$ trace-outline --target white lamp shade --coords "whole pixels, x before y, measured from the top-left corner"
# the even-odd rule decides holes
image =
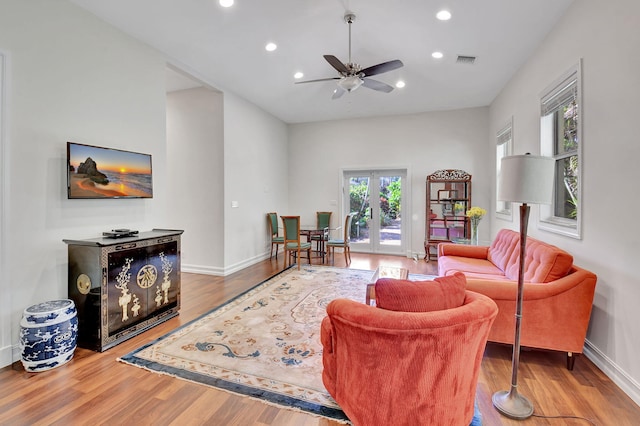
[[[554,169],[555,161],[552,157],[536,156],[527,154],[506,157],[502,158],[497,199],[502,201],[506,201],[535,204],[551,204],[553,193]]]

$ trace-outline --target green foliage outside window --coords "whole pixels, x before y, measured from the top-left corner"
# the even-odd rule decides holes
[[[557,154],[573,154],[561,159],[558,163],[558,179],[561,179],[561,184],[556,187],[559,197],[556,203],[556,216],[563,217],[570,219],[576,219],[577,215],[578,195],[578,156],[574,154],[577,153],[579,143],[577,132],[578,106],[574,99],[572,102],[561,109],[562,113],[560,126],[562,130],[562,145],[557,147]]]
[[[380,222],[382,226],[387,226],[391,224],[393,220],[400,217],[401,193],[401,180],[396,180],[391,182],[387,185],[382,187],[380,191],[380,205],[381,215]]]
[[[370,211],[368,193],[369,195],[369,180],[368,178],[360,180],[355,178],[352,178],[350,186],[350,205],[351,211],[356,213],[353,218],[350,233],[352,237],[357,237],[358,229],[367,229],[367,218],[370,217]]]

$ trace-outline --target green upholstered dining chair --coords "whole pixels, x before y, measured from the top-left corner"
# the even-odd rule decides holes
[[[311,264],[311,242],[306,242],[302,243],[300,240],[300,216],[281,216],[283,224],[284,232],[285,265],[285,269],[288,266],[290,258],[295,252],[299,271],[300,267],[300,255],[301,251],[307,251],[307,256]]]
[[[273,250],[275,245],[276,251],[276,259],[277,261],[278,249],[278,245],[284,244],[284,237],[279,236],[279,229],[278,224],[277,213],[273,212],[269,212],[271,213],[267,213],[267,218],[269,230],[271,237],[271,247],[270,260],[273,256]]]
[[[316,249],[320,252],[320,245],[321,241],[326,242],[329,238],[329,231],[331,223],[331,218],[332,212],[316,212],[317,221],[316,225],[318,229],[324,229],[324,233],[321,235],[312,235],[311,240],[316,242]]]
[[[343,239],[329,239],[326,243],[327,260],[329,258],[329,254],[332,254],[333,258],[335,257],[335,247],[343,248],[345,259],[346,264],[349,265],[351,260],[350,257],[350,235],[352,219],[356,215],[355,211],[347,215],[345,219],[344,231],[344,235]]]

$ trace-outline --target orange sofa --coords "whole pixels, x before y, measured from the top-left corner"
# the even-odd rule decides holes
[[[463,273],[448,277],[440,277],[432,281],[417,282],[384,278],[375,282],[376,307],[345,299],[337,299],[330,302],[321,326],[321,340],[323,347],[323,384],[348,417],[354,426],[400,425],[449,425],[464,426],[481,423],[475,414],[474,404],[479,371],[490,327],[497,313],[496,304],[486,296],[464,290],[466,283]]]
[[[521,345],[526,347],[567,352],[567,368],[572,371],[576,355],[582,353],[591,312],[597,278],[595,274],[573,264],[573,256],[559,248],[528,237],[526,253],[521,331]],[[516,305],[520,242],[519,233],[506,229],[501,229],[490,246],[478,246],[444,243],[438,245],[438,271],[441,276],[462,272],[467,278],[467,289],[488,296],[496,302],[499,312],[490,332],[488,341],[510,344],[514,343]]]

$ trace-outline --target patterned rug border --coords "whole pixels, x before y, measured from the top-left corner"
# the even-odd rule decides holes
[[[342,410],[332,408],[303,401],[299,399],[285,396],[272,392],[228,381],[181,369],[136,357],[137,353],[166,339],[183,329],[200,320],[242,297],[273,279],[292,269],[293,265],[269,277],[218,306],[156,339],[118,358],[117,361],[147,370],[153,373],[162,374],[199,384],[201,384],[259,401],[266,404],[325,418],[344,424],[351,424]],[[374,273],[370,270],[313,265],[315,267]]]

